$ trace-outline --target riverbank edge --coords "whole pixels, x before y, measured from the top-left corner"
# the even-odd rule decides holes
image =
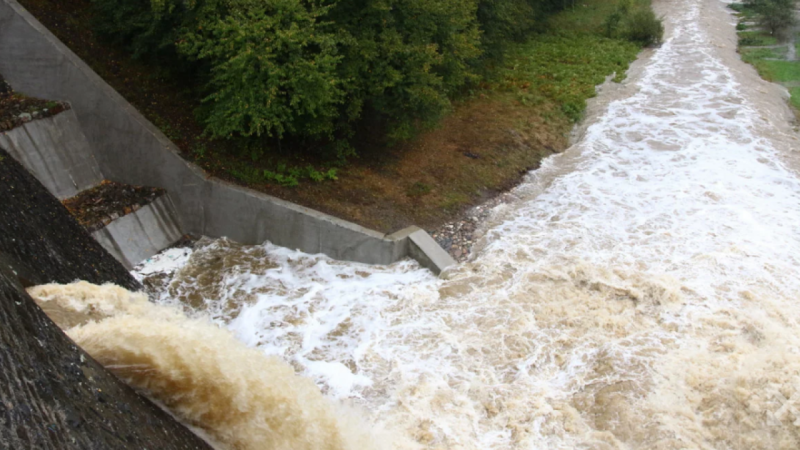
[[[472,207],[452,220],[429,232],[438,243],[448,239],[460,243],[448,253],[459,263],[471,260],[486,244],[483,238],[487,230],[498,223],[498,209],[502,209],[507,205],[516,202],[519,198],[514,192],[535,177],[540,177],[543,173],[541,167],[525,173],[512,187],[497,193],[485,201]],[[587,105],[583,118],[572,127],[567,148],[546,158],[570,159],[574,156],[572,150],[584,137],[587,131],[607,109],[608,105],[617,100],[633,94],[644,68],[659,47],[646,47],[641,50],[635,60],[631,62],[625,74],[624,81],[614,82],[615,74],[608,75],[603,83],[595,87],[597,95],[587,100]],[[663,13],[663,0],[653,0],[652,5],[656,12]],[[542,189],[553,181],[549,179],[544,181]]]

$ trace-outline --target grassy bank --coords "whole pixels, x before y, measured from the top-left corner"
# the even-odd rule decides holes
[[[21,0],[24,6],[181,148],[183,154],[213,175],[379,230],[392,231],[413,223],[433,229],[468,207],[516,184],[524,173],[538,166],[541,159],[566,147],[568,132],[584,111],[586,99],[594,96],[594,87],[615,72],[619,81],[640,47],[621,38],[607,39],[604,21],[618,6],[611,0],[590,0],[578,3],[550,19],[547,31],[511,48],[503,64],[491,69],[489,80],[476,87],[455,104],[454,110],[437,128],[392,148],[377,138],[357,141],[359,157],[342,166],[324,160],[278,152],[266,155],[247,148],[236,148],[236,141],[207,139],[194,113],[197,105],[187,88],[158,69],[130,58],[126,53],[97,39],[91,29],[92,12],[89,0]]]
[[[796,113],[800,112],[800,63],[797,59],[797,37],[796,30],[787,33],[780,39],[769,32],[761,29],[757,26],[758,16],[755,10],[748,4],[734,3],[729,6],[735,11],[739,21],[737,28],[739,38],[738,43],[738,50],[741,55],[742,60],[754,66],[763,79],[785,85],[791,94],[790,103],[795,109]]]

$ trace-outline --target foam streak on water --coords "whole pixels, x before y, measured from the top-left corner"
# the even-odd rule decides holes
[[[289,361],[298,371],[314,379],[330,399],[350,399],[371,411],[371,422],[389,424],[423,448],[473,449],[642,448],[800,448],[800,270],[800,182],[784,162],[790,152],[787,136],[766,136],[763,116],[776,117],[743,81],[742,74],[716,44],[719,24],[731,27],[719,4],[709,1],[677,0],[667,5],[669,38],[631,82],[631,94],[612,103],[587,130],[583,140],[565,154],[551,159],[515,192],[518,200],[497,210],[478,256],[438,280],[409,261],[383,268],[340,262],[265,245],[243,247],[221,239],[194,251],[160,299],[225,325],[248,345]]]

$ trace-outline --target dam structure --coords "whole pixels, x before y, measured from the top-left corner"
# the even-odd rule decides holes
[[[509,201],[494,209],[469,260],[435,274],[413,260],[357,261],[355,250],[390,245],[386,236],[337,250],[318,240],[324,229],[286,213],[286,221],[311,232],[307,247],[291,245],[242,225],[238,235],[203,239],[192,247],[172,248],[135,269],[124,287],[97,286],[98,281],[43,285],[31,278],[28,295],[52,312],[65,333],[101,364],[172,411],[181,422],[209,435],[224,449],[292,448],[369,449],[742,449],[800,449],[800,143],[785,88],[762,80],[737,54],[736,23],[726,2],[715,0],[657,0],[652,4],[665,23],[664,45],[644,51],[620,85],[606,86],[589,109],[574,146],[546,160],[510,193]],[[8,52],[7,36],[48,36],[11,0],[0,0],[0,51]],[[164,172],[134,175],[128,182],[163,187],[171,194],[193,188],[219,202],[237,189],[223,184],[209,186],[188,175],[167,186]],[[222,221],[204,214],[203,203],[175,199],[171,200],[185,226],[216,237]],[[0,71],[46,98],[57,97],[0,58]],[[92,146],[103,136],[87,132],[78,98],[69,98]],[[113,161],[96,158],[103,176],[117,178]],[[174,152],[164,152],[164,167],[180,162]],[[59,46],[29,38],[47,52]],[[149,301],[138,290],[138,283],[148,286]],[[134,125],[122,121],[115,126],[123,131]],[[130,140],[161,136],[156,131]]]
[[[417,227],[410,227],[391,234],[380,233],[334,217],[211,177],[181,157],[175,145],[14,0],[1,0],[0,5],[0,73],[13,88],[30,96],[68,102],[74,115],[68,119],[48,119],[50,128],[79,126],[77,130],[61,130],[58,134],[76,137],[90,154],[81,156],[85,162],[94,159],[97,166],[86,172],[83,165],[60,166],[62,170],[36,171],[32,165],[30,170],[53,178],[68,170],[75,186],[90,184],[100,173],[104,179],[136,186],[150,186],[165,189],[168,196],[153,208],[138,214],[140,223],[127,222],[104,231],[96,237],[129,268],[170,244],[177,232],[216,237],[225,236],[240,243],[253,244],[269,241],[279,245],[309,253],[321,253],[337,259],[372,264],[388,264],[410,257],[437,273],[455,262],[425,231]],[[34,139],[39,134],[34,134],[27,140],[6,138],[6,145],[12,142],[36,154],[46,147],[48,142]],[[63,180],[50,179],[50,185],[62,187]],[[64,149],[51,149],[50,154],[64,153]],[[63,160],[50,158],[59,165]]]

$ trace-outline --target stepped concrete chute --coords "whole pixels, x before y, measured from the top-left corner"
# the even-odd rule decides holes
[[[22,164],[55,196],[60,199],[72,197],[81,191],[96,185],[101,182],[103,178],[89,143],[83,134],[77,118],[72,110],[67,110],[54,116],[35,120],[5,132],[0,132],[0,145]]]
[[[113,256],[128,269],[132,269],[135,265],[168,247],[180,239],[183,234],[178,224],[175,211],[168,195],[162,195],[154,201],[131,213],[116,219],[101,229],[91,233],[93,237]]]
[[[226,236],[244,244],[256,244],[268,240],[276,244],[310,253],[322,253],[337,259],[376,264],[386,264],[417,254],[408,252],[409,233],[397,233],[399,240],[331,216],[260,193],[211,178],[201,170],[183,159],[175,145],[14,0],[0,0],[0,72],[17,89],[30,95],[70,102],[104,176],[111,180],[134,185],[154,186],[166,189],[170,194],[184,232],[212,236]],[[454,262],[447,254],[441,257],[419,258],[420,263],[437,273]]]
[[[64,206],[54,197],[21,165],[0,147],[0,256],[9,265],[28,286],[55,282],[68,283],[79,279],[98,284],[111,282],[136,291],[142,287],[131,275],[94,240],[89,237],[81,225],[72,217]]]
[[[101,183],[104,179],[90,146],[82,132],[73,110],[69,109],[53,116],[34,120],[0,134],[0,146],[29,171],[54,196],[63,200]],[[128,269],[168,247],[181,238],[183,234],[177,214],[169,197],[166,193],[152,203],[121,217],[116,218],[92,235],[104,248]]]
[[[0,148],[0,289],[0,429],[0,448],[17,449],[131,449],[154,448],[171,450],[210,449],[205,443],[166,413],[116,378],[74,344],[45,314],[25,292],[24,287],[54,282],[67,283],[80,279],[98,284],[112,283],[131,289],[141,289],[140,284],[84,230],[62,205],[21,165]]]

